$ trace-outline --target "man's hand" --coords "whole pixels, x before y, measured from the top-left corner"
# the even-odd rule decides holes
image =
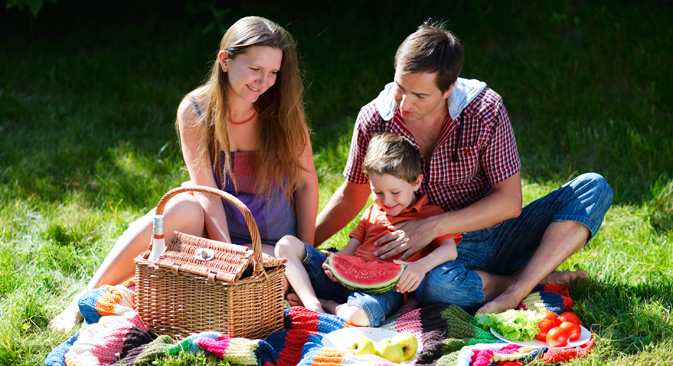
[[[392,257],[400,253],[404,252],[399,259],[404,260],[410,257],[424,248],[436,237],[431,229],[435,225],[432,225],[432,217],[421,220],[411,220],[390,226],[389,229],[396,230],[379,239],[373,244],[376,246],[383,246],[372,253],[376,256],[378,256],[383,260]]]

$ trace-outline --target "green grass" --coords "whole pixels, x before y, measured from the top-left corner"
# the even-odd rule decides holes
[[[173,127],[176,109],[181,97],[203,80],[221,35],[203,29],[226,26],[245,14],[263,15],[287,27],[298,41],[308,88],[307,113],[313,128],[314,157],[320,181],[321,208],[341,182],[353,123],[360,107],[371,100],[392,77],[392,60],[396,47],[427,16],[445,20],[465,44],[466,59],[462,77],[481,79],[503,96],[514,127],[523,167],[525,204],[541,196],[581,173],[594,170],[608,179],[616,198],[597,237],[585,248],[562,265],[561,269],[584,269],[591,279],[570,290],[578,314],[597,336],[594,351],[569,365],[673,365],[673,241],[673,123],[672,112],[673,8],[662,2],[553,1],[532,2],[441,2],[422,0],[411,3],[391,2],[373,11],[358,3],[318,1],[282,6],[268,0],[256,6],[236,4],[217,22],[205,2],[200,5],[169,4],[160,12],[146,4],[106,9],[115,20],[104,20],[99,13],[80,3],[46,4],[30,30],[21,20],[24,14],[2,10],[0,45],[0,297],[0,365],[40,365],[50,350],[70,337],[48,332],[47,323],[87,281],[117,238],[131,222],[156,205],[163,193],[187,179]],[[218,363],[201,357],[185,356],[158,364]],[[336,247],[344,244],[353,223],[326,243]]]

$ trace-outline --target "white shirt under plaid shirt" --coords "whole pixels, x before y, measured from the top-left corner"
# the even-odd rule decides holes
[[[369,181],[360,169],[370,140],[376,133],[389,132],[408,138],[414,145],[425,171],[420,191],[427,196],[428,201],[447,211],[461,209],[489,195],[492,191],[492,185],[502,181],[519,171],[521,166],[513,130],[505,107],[499,94],[489,88],[484,88],[479,95],[464,108],[459,117],[454,120],[448,115],[437,144],[432,154],[429,170],[419,148],[418,144],[405,125],[398,108],[390,122],[381,118],[375,102],[371,102],[362,108],[355,123],[348,161],[343,175],[352,183],[365,184]],[[458,138],[460,118],[464,122],[459,143]],[[451,161],[457,146],[457,162]]]

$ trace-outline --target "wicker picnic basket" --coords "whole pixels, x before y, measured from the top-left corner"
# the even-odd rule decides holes
[[[242,202],[228,193],[208,187],[196,186],[186,186],[174,189],[165,194],[157,205],[156,214],[163,214],[166,203],[177,194],[190,191],[208,193],[218,196],[235,205],[243,214],[251,234],[253,250],[241,245],[219,242],[176,232],[166,247],[166,251],[155,263],[148,260],[151,248],[135,258],[136,270],[137,311],[150,330],[176,338],[183,338],[197,332],[216,331],[230,337],[261,338],[283,328],[284,313],[283,296],[283,282],[286,260],[262,255],[262,247],[258,229],[252,214]]]

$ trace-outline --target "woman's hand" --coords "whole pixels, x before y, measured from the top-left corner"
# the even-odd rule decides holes
[[[376,246],[383,246],[372,253],[376,256],[378,256],[383,260],[392,257],[400,253],[403,253],[399,259],[404,260],[418,252],[431,243],[433,239],[437,237],[434,233],[434,226],[433,217],[420,220],[411,220],[389,226],[390,229],[394,231],[377,240],[374,244]]]
[[[394,263],[403,265],[407,265],[405,270],[400,279],[396,285],[396,290],[401,293],[411,292],[416,290],[420,284],[424,277],[427,271],[425,267],[421,265],[417,262],[407,262],[399,260],[393,260]]]

